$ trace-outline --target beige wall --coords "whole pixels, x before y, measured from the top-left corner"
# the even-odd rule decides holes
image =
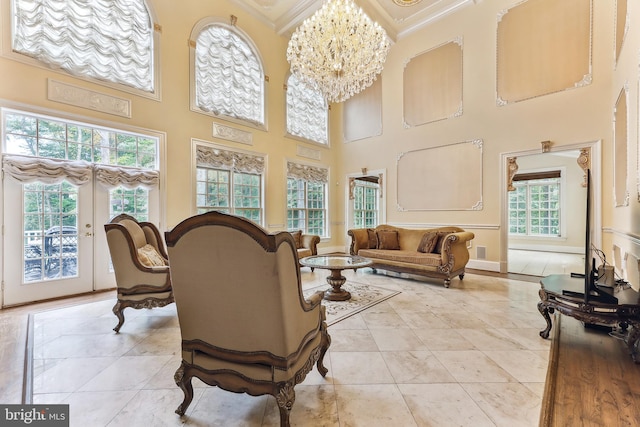
[[[330,202],[331,240],[323,241],[320,249],[346,245],[345,208],[346,175],[360,172],[362,168],[387,171],[386,222],[409,226],[456,223],[476,233],[475,246],[486,246],[487,262],[497,265],[501,262],[501,233],[502,189],[501,156],[508,153],[540,149],[540,141],[551,140],[555,148],[602,140],[602,214],[604,227],[603,248],[609,250],[614,240],[632,250],[640,232],[640,208],[636,197],[638,122],[638,52],[640,48],[640,4],[629,2],[631,23],[617,70],[613,70],[614,1],[593,1],[593,82],[588,86],[500,107],[496,107],[496,18],[499,12],[515,5],[516,0],[486,0],[463,8],[400,40],[392,46],[383,74],[383,134],[379,136],[344,144],[342,140],[341,105],[333,105],[331,113],[331,149],[303,143],[284,137],[284,93],[282,87],[288,68],[285,56],[287,40],[259,21],[225,0],[205,2],[201,0],[149,0],[162,27],[161,44],[161,101],[152,100],[77,79],[69,76],[0,57],[0,99],[6,102],[18,102],[101,124],[106,122],[166,132],[166,229],[192,214],[191,138],[195,138],[267,154],[266,221],[268,228],[279,229],[285,225],[285,161],[291,159],[328,166],[330,170]],[[232,124],[253,134],[253,147],[215,139],[211,136],[212,118],[189,111],[189,54],[187,40],[195,23],[205,16],[227,17],[232,14],[238,17],[237,25],[253,39],[264,60],[266,73],[269,77],[267,102],[268,132]],[[397,211],[396,160],[399,153],[475,139],[483,139],[483,209],[476,211],[435,211],[403,212]],[[463,116],[408,129],[403,128],[401,89],[404,63],[407,59],[459,36],[463,36]],[[612,183],[612,107],[624,81],[630,85],[630,116],[629,151],[631,207],[613,209]],[[46,80],[51,78],[132,100],[132,119],[122,118],[49,101],[46,97]],[[320,151],[321,162],[298,157],[295,152],[299,144]],[[4,51],[7,40],[7,0],[2,0]],[[434,176],[446,188],[447,176]],[[450,173],[465,174],[464,170],[451,169]]]
[[[345,172],[351,173],[365,166],[371,169],[385,168],[388,172],[387,221],[398,225],[457,224],[477,234],[472,245],[486,247],[487,268],[495,268],[501,260],[501,231],[502,189],[501,154],[541,149],[540,141],[552,140],[554,148],[600,140],[603,148],[603,188],[611,188],[612,101],[614,92],[612,88],[613,22],[613,2],[593,1],[593,81],[590,85],[500,107],[496,106],[496,34],[498,13],[518,3],[512,0],[491,0],[468,6],[401,40],[392,46],[383,75],[383,136],[345,144]],[[483,209],[478,211],[443,211],[401,212],[396,209],[396,160],[398,153],[422,148],[455,143],[479,138],[483,140]],[[463,116],[408,129],[403,129],[401,92],[396,89],[402,80],[403,65],[408,58],[459,36],[463,36]],[[626,52],[634,62],[629,67],[637,81],[637,46],[625,46]],[[604,194],[603,203],[606,207],[605,224],[611,224],[611,194]],[[447,189],[447,176],[432,176]],[[638,14],[640,5],[630,5],[632,13]],[[466,171],[452,168],[450,174],[462,174]],[[470,257],[475,258],[477,252],[472,248]]]

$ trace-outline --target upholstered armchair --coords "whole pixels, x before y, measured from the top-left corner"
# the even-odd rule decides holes
[[[182,361],[173,378],[184,393],[184,399],[175,412],[183,416],[193,398],[192,378],[196,377],[209,385],[237,393],[244,392],[254,396],[269,394],[275,397],[280,413],[281,426],[289,426],[289,417],[295,398],[294,386],[302,381],[315,364],[322,377],[328,373],[322,362],[331,340],[327,330],[324,307],[321,303],[323,292],[317,292],[307,299],[303,296],[296,248],[292,235],[287,232],[270,233],[244,218],[213,211],[186,219],[165,235],[171,268],[171,277],[181,333]]]
[[[130,307],[135,309],[161,307],[174,302],[173,298],[167,256],[159,231],[154,224],[147,222],[139,222],[131,216],[126,214],[122,214],[115,217],[104,226],[117,284],[117,302],[113,308],[113,312],[119,321],[114,331],[119,332],[125,320],[123,312],[125,308]]]
[[[320,243],[320,238],[318,235],[304,234],[301,229],[295,232],[291,232],[293,237],[299,259],[310,256],[317,255],[317,244]],[[311,268],[312,272],[315,268]]]

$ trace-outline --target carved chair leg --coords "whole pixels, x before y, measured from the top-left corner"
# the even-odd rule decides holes
[[[295,401],[295,395],[294,386],[293,382],[287,382],[279,389],[275,397],[278,405],[280,416],[280,427],[290,427],[290,413],[292,408]]]
[[[183,402],[179,405],[175,412],[182,417],[184,415],[193,398],[193,387],[191,382],[192,376],[185,373],[186,366],[184,361],[182,361],[180,366],[174,375],[174,380],[176,384],[180,387],[184,394],[184,398]]]
[[[115,314],[119,321],[117,325],[112,329],[117,333],[119,333],[119,331],[123,324],[125,320],[123,312],[124,308],[120,300],[118,300],[114,306],[112,310],[114,314]]]
[[[320,348],[320,354],[316,365],[319,373],[324,377],[325,377],[328,371],[323,362],[324,361],[324,357],[331,343],[331,338],[327,331],[326,323],[323,322],[321,329],[321,333],[322,337]]]
[[[444,286],[445,288],[449,288],[451,280],[449,278],[445,278],[444,281]]]
[[[463,280],[463,279],[465,275],[465,273],[461,273],[459,276],[459,279],[462,280]]]

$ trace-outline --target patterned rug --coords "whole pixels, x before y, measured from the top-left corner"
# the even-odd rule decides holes
[[[329,301],[323,299],[322,303],[326,308],[326,317],[328,326],[332,325],[371,307],[400,293],[399,291],[395,291],[371,285],[348,281],[341,288],[351,293],[351,298],[346,301]],[[303,294],[307,297],[315,292],[327,290],[331,287],[327,284],[304,290]]]

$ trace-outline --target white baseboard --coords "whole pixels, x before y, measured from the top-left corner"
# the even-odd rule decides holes
[[[482,260],[470,259],[467,264],[465,268],[473,269],[489,271],[496,272],[500,272],[500,263],[498,262]]]

